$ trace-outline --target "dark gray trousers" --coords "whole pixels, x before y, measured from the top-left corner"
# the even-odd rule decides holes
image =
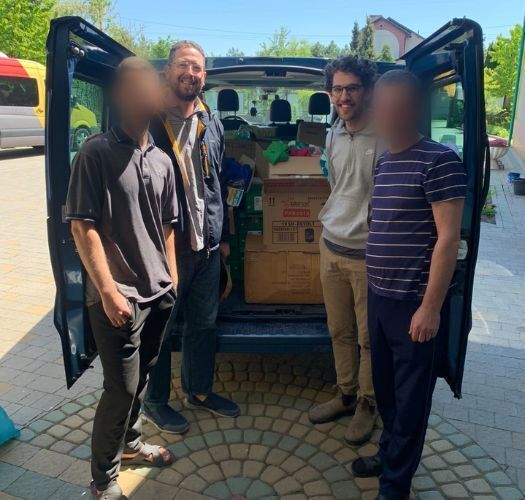
[[[95,415],[92,436],[92,476],[98,490],[104,490],[110,482],[118,476],[124,446],[135,449],[141,438],[141,427],[140,410],[148,379],[148,373],[156,362],[166,326],[176,299],[175,292],[171,291],[153,301],[143,304],[131,304],[132,316],[127,325],[117,329],[111,324],[104,311],[101,302],[88,308],[91,326],[103,368],[103,391]]]

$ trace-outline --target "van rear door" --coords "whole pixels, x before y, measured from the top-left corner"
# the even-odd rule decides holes
[[[79,103],[90,110],[95,118],[97,129],[105,130],[109,127],[110,118],[105,89],[114,69],[122,59],[134,54],[79,17],[63,17],[52,21],[47,41],[46,138],[46,176],[48,219],[48,240],[53,271],[57,290],[55,300],[54,321],[61,338],[67,383],[69,388],[89,366],[97,353],[86,316],[83,289],[83,269],[72,239],[69,224],[64,220],[63,213],[68,187],[71,160],[74,155],[72,146],[75,133],[71,128],[71,109]]]
[[[455,278],[457,285],[453,293],[448,328],[448,360],[445,377],[456,397],[461,397],[461,389],[468,337],[471,326],[471,309],[474,275],[479,243],[481,210],[489,188],[490,164],[485,122],[485,107],[483,89],[483,55],[482,32],[479,24],[467,19],[454,19],[403,56],[408,69],[416,74],[432,89],[429,101],[429,109],[424,132],[434,140],[448,145],[459,153],[463,160],[467,174],[468,191],[464,211],[461,232],[461,245],[456,267]]]

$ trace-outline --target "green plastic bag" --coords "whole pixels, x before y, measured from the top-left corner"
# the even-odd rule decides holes
[[[263,153],[266,160],[271,164],[275,164],[279,162],[283,162],[288,161],[289,156],[288,153],[288,146],[286,143],[279,141],[273,141]]]

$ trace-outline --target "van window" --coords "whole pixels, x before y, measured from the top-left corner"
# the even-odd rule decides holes
[[[36,107],[39,104],[37,80],[33,78],[12,77],[6,76],[0,76],[0,106]]]
[[[98,85],[79,79],[73,79],[71,90],[70,113],[70,132],[71,150],[73,155],[90,135],[101,131],[104,108],[104,94],[102,88]]]
[[[271,102],[275,99],[284,99],[290,102],[292,117],[292,122],[299,120],[304,120],[309,121],[313,118],[308,114],[309,100],[311,96],[316,90],[296,88],[291,87],[285,88],[270,88],[254,86],[245,88],[235,88],[239,98],[239,111],[235,114],[251,123],[258,124],[266,124],[270,123],[270,110]],[[220,87],[215,87],[204,92],[204,98],[206,103],[212,111],[217,111],[217,100]],[[314,116],[313,121],[324,122],[325,116]],[[253,115],[250,111],[253,109],[257,111]],[[231,113],[224,113],[225,116]]]
[[[431,97],[431,138],[436,141],[446,145],[454,149],[462,158],[463,150],[464,116],[464,96],[462,86],[460,82],[453,82],[434,88]]]

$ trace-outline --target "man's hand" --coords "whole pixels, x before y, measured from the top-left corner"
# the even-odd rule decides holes
[[[105,313],[113,326],[119,328],[125,325],[131,317],[132,314],[126,298],[119,292],[117,291],[106,295],[102,295],[102,302]]]
[[[226,260],[230,255],[230,246],[229,242],[224,241],[220,243],[220,252],[223,259]]]
[[[429,341],[437,335],[440,324],[440,311],[421,305],[414,314],[411,320],[409,334],[413,342],[419,342],[421,343]]]

